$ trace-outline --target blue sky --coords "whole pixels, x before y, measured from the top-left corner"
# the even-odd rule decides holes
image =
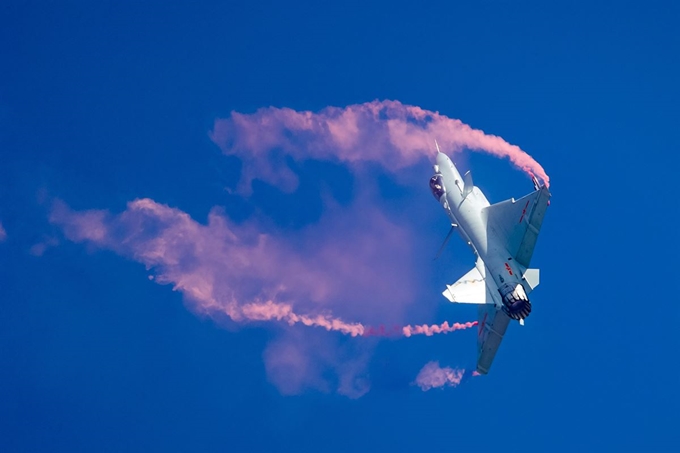
[[[559,6],[538,2],[468,2],[475,5],[396,5],[392,2],[321,5],[316,2],[171,5],[150,2],[94,5],[89,2],[4,2],[0,15],[1,57],[0,90],[0,218],[7,237],[0,245],[0,451],[323,451],[423,449],[569,451],[579,448],[676,450],[680,442],[675,423],[679,406],[677,340],[672,331],[680,316],[675,300],[675,175],[678,164],[677,118],[680,112],[678,6],[670,2],[570,2]],[[130,200],[148,198],[182,211],[204,225],[215,205],[238,225],[256,222],[265,232],[305,242],[307,226],[323,222],[327,192],[341,209],[354,206],[364,180],[344,166],[326,162],[291,163],[301,183],[292,194],[258,181],[248,196],[236,191],[243,167],[237,156],[225,156],[208,136],[217,118],[270,106],[312,111],[392,98],[455,118],[527,150],[550,174],[553,197],[531,265],[541,268],[541,285],[532,297],[535,308],[524,329],[511,327],[489,375],[458,387],[424,392],[410,384],[427,361],[463,367],[474,361],[475,333],[467,331],[432,337],[362,341],[313,328],[301,341],[335,350],[339,364],[361,359],[371,390],[356,399],[316,386],[285,396],[266,370],[267,351],[289,331],[272,324],[237,325],[195,314],[181,293],[148,279],[143,265],[118,251],[70,241],[59,226],[49,222],[55,199],[63,200],[75,213],[98,208],[121,214]],[[448,305],[439,290],[472,267],[473,257],[457,237],[437,263],[430,261],[447,231],[446,219],[427,189],[430,167],[423,160],[398,174],[375,168],[376,201],[390,223],[411,231],[411,249],[396,254],[411,259],[414,303],[402,302],[404,322],[460,322],[474,319],[474,311]],[[531,181],[503,160],[470,152],[457,156],[492,202],[526,194]],[[391,320],[389,290],[379,304]]]

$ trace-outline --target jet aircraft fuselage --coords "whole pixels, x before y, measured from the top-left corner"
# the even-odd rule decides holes
[[[528,295],[538,284],[538,270],[528,268],[550,194],[547,188],[534,179],[536,191],[518,200],[513,199],[492,205],[478,188],[473,185],[470,172],[462,176],[448,156],[438,151],[434,174],[430,180],[430,187],[434,196],[443,207],[452,225],[472,249],[477,258],[475,268],[453,285],[449,285],[443,293],[451,302],[479,304],[479,347],[478,372],[486,374],[510,319],[518,320],[521,325],[532,310]]]

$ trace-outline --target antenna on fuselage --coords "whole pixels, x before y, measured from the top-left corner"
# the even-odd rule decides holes
[[[457,226],[456,224],[452,224],[450,229],[445,239],[437,253],[434,259],[435,260],[437,260],[445,248],[454,230]]]

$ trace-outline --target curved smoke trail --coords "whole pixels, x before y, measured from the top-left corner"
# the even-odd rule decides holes
[[[104,210],[72,211],[65,203],[55,202],[49,221],[61,227],[68,239],[108,250],[143,264],[158,284],[170,284],[181,293],[194,311],[218,319],[228,318],[236,322],[276,320],[284,324],[317,327],[351,336],[428,336],[472,328],[477,322],[430,325],[401,325],[407,306],[417,299],[413,235],[407,226],[389,219],[389,212],[374,205],[380,194],[370,193],[374,186],[357,184],[354,199],[346,206],[325,199],[320,220],[297,231],[266,231],[268,223],[255,217],[239,223],[229,218],[221,207],[216,207],[208,214],[207,223],[199,223],[182,210],[145,198],[130,201],[124,211],[116,215]],[[438,113],[392,101],[377,101],[340,108],[330,107],[314,112],[268,107],[247,115],[233,111],[228,118],[216,120],[210,137],[226,154],[236,156],[243,162],[238,191],[244,197],[252,191],[252,180],[259,179],[289,193],[297,187],[298,178],[286,161],[322,160],[340,163],[362,177],[358,168],[367,163],[378,164],[386,171],[396,173],[431,154],[434,137],[446,150],[472,149],[509,159],[515,166],[548,182],[549,178],[539,163],[517,146]],[[366,367],[366,359],[332,357],[327,348],[315,353],[316,342],[296,340],[284,333],[283,340],[268,347],[264,355],[269,378],[286,394],[308,387],[325,388],[323,370],[313,379],[307,375],[321,368],[308,363],[313,357],[338,373],[339,393],[360,396],[369,386],[357,378]],[[420,379],[430,379],[428,386],[451,385],[458,379],[458,372],[429,366]],[[398,325],[391,332],[369,326],[377,321]]]
[[[216,120],[211,138],[227,154],[238,156],[244,162],[240,190],[248,193],[252,179],[260,179],[289,192],[297,186],[297,178],[289,168],[274,157],[276,152],[282,152],[296,160],[310,159],[331,160],[354,165],[366,162],[374,162],[380,164],[389,171],[396,172],[414,163],[425,155],[432,155],[433,140],[437,139],[443,149],[457,151],[464,149],[477,150],[510,160],[515,166],[530,175],[534,174],[549,185],[549,178],[542,166],[518,146],[510,144],[500,137],[487,134],[460,121],[419,107],[388,100],[351,105],[344,108],[328,107],[318,112],[302,111],[274,107],[262,108],[251,114],[232,112],[229,118]]]

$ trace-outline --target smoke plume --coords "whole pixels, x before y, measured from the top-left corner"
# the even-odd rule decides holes
[[[485,152],[501,158],[507,158],[518,168],[530,175],[534,174],[549,185],[549,178],[541,165],[517,146],[508,143],[500,137],[487,134],[460,121],[416,106],[405,105],[397,101],[376,101],[344,107],[328,107],[316,113],[275,107],[262,108],[251,114],[232,112],[230,118],[216,120],[211,138],[226,154],[238,156],[244,162],[240,190],[245,193],[250,192],[250,184],[255,177],[287,191],[295,190],[298,178],[276,155],[282,153],[296,160],[313,159],[334,161],[356,166],[369,162],[377,163],[389,171],[398,172],[405,167],[412,165],[424,156],[433,156],[433,142],[436,138],[445,152],[459,151],[465,148]]]
[[[437,334],[453,332],[454,331],[467,329],[477,325],[478,321],[462,323],[454,323],[449,325],[448,320],[439,325],[426,325],[428,324],[419,325],[393,326],[389,329],[382,325],[377,327],[368,326],[363,328],[362,335],[366,337],[376,336],[377,337],[392,337],[399,336],[410,337],[414,335],[420,335],[431,336]]]
[[[446,386],[455,387],[459,385],[465,376],[465,370],[456,368],[445,367],[441,369],[439,362],[431,361],[424,366],[417,375],[415,382],[423,391]]]
[[[56,202],[50,221],[61,226],[69,239],[78,242],[85,242],[111,250],[140,262],[157,272],[155,279],[158,283],[169,283],[188,297],[197,311],[215,316],[225,315],[234,321],[278,321],[291,325],[300,324],[305,326],[318,327],[352,336],[372,335],[362,323],[345,321],[328,313],[328,309],[317,307],[314,314],[294,312],[293,300],[304,306],[304,299],[330,300],[343,290],[333,287],[332,276],[342,274],[331,258],[320,266],[314,265],[322,259],[307,255],[301,256],[276,239],[260,234],[250,243],[247,237],[252,231],[229,223],[228,219],[215,212],[211,213],[208,226],[200,225],[183,212],[147,199],[139,199],[128,204],[128,210],[117,216],[105,211],[72,212],[64,203]],[[465,324],[409,325],[398,328],[398,332],[407,337],[420,334],[429,336],[469,328],[477,324],[476,320]],[[346,254],[356,256],[358,251],[346,244]],[[359,286],[362,282],[348,276],[344,283],[352,282]],[[348,257],[336,253],[337,262],[344,262]],[[260,288],[259,292],[247,297],[255,285]],[[364,294],[369,288],[359,288]],[[324,272],[317,271],[317,267],[324,268]]]
[[[392,101],[377,101],[340,108],[331,106],[316,113],[271,107],[248,114],[233,112],[228,118],[216,120],[210,136],[225,154],[238,157],[242,164],[236,195],[246,200],[254,189],[252,183],[256,178],[284,192],[295,192],[299,178],[289,163],[310,160],[330,162],[348,169],[354,178],[351,201],[339,204],[333,197],[321,198],[322,211],[318,220],[291,231],[277,228],[259,211],[244,221],[236,222],[220,206],[212,209],[203,223],[180,209],[144,197],[129,202],[126,209],[118,214],[103,210],[74,211],[61,201],[55,202],[49,218],[69,240],[112,252],[144,265],[153,280],[181,292],[190,310],[226,324],[276,322],[281,327],[263,355],[268,378],[285,394],[298,393],[308,388],[359,397],[370,388],[366,372],[373,342],[350,339],[354,337],[434,335],[472,328],[477,322],[406,325],[408,309],[423,291],[419,279],[417,237],[413,224],[386,207],[384,196],[376,187],[374,175],[362,169],[380,167],[384,173],[397,177],[407,168],[423,162],[433,153],[434,138],[446,152],[470,149],[509,159],[515,166],[548,182],[544,169],[519,147],[438,113]],[[463,371],[440,367],[433,361],[422,369],[416,381],[424,389],[458,384]],[[398,207],[406,213],[423,209],[421,204]],[[323,330],[338,332],[344,335],[323,335]]]

